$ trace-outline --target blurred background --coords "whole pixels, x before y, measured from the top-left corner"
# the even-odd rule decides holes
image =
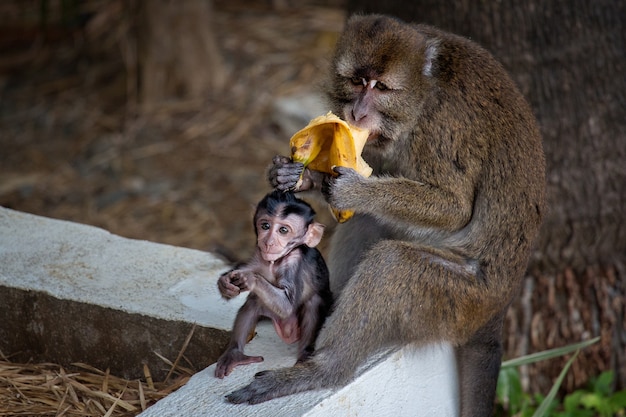
[[[0,205],[11,209],[98,226],[119,235],[203,250],[243,259],[251,253],[254,241],[251,220],[253,207],[268,190],[265,171],[274,154],[288,154],[288,138],[310,118],[327,111],[317,97],[346,15],[355,11],[378,11],[441,27],[478,41],[494,54],[510,72],[535,111],[543,133],[548,169],[549,211],[521,293],[507,317],[505,336],[506,358],[602,336],[601,342],[583,352],[566,377],[563,389],[571,391],[608,369],[614,371],[613,389],[626,385],[626,100],[625,3],[608,0],[446,1],[266,0],[105,1],[101,0],[8,0],[0,3]],[[547,392],[567,357],[522,368],[522,383],[533,391]],[[315,206],[331,234],[333,222],[323,204]]]
[[[244,259],[253,247],[252,209],[269,188],[264,172],[274,154],[288,152],[288,140],[293,132],[285,132],[278,126],[276,103],[285,97],[315,92],[343,23],[345,11],[337,5],[305,5],[291,8],[278,2],[214,1],[152,2],[130,1],[5,1],[0,6],[2,26],[0,39],[1,133],[0,204],[8,208],[99,226],[119,235],[205,250],[225,249]]]

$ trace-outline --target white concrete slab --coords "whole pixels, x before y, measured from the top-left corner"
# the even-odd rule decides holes
[[[263,370],[289,366],[295,362],[296,353],[294,347],[281,343],[269,322],[259,324],[258,334],[245,349],[248,354],[264,356],[264,362],[236,368],[231,375],[222,380],[214,377],[215,364],[197,374],[180,390],[162,400],[142,413],[139,417],[178,417],[234,416],[247,417],[257,416],[288,417],[298,416],[315,417],[340,416],[413,417],[425,416],[450,417],[458,415],[456,384],[456,373],[453,350],[447,346],[429,346],[418,349],[407,347],[371,361],[360,376],[347,386],[335,391],[327,389],[313,392],[308,392],[276,399],[257,405],[233,405],[224,400],[225,395],[251,381],[255,373]]]
[[[84,302],[164,319],[184,321],[221,329],[231,329],[234,314],[245,299],[241,297],[227,302],[220,297],[216,284],[217,277],[228,268],[221,260],[206,252],[120,237],[95,227],[36,216],[0,207],[0,284],[16,288],[42,291],[58,298]]]
[[[169,320],[181,320],[215,328],[230,329],[243,297],[227,302],[220,297],[216,287],[216,279],[228,267],[209,253],[119,237],[98,228],[26,214],[0,207],[0,285],[28,290],[44,291],[58,298],[79,301]],[[295,347],[285,345],[276,335],[269,323],[261,323],[256,337],[246,348],[246,353],[264,356],[265,362],[237,368],[229,377],[221,381],[213,376],[214,365],[195,375],[185,386],[142,413],[141,417],[260,416],[379,416],[457,416],[458,401],[454,356],[451,348],[444,346],[432,346],[416,349],[408,347],[371,361],[360,376],[352,383],[338,391],[325,390],[289,396],[253,406],[228,404],[224,399],[224,395],[248,383],[257,371],[293,365],[295,361]]]

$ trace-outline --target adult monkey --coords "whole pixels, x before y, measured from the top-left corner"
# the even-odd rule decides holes
[[[335,112],[354,125],[371,130],[363,157],[374,168],[374,176],[365,179],[349,168],[336,168],[336,179],[306,169],[300,189],[321,188],[328,201],[337,209],[353,209],[358,214],[337,228],[331,246],[329,263],[334,294],[341,291],[334,310],[319,335],[313,357],[297,367],[261,372],[251,384],[228,395],[229,401],[255,403],[301,391],[345,384],[369,355],[389,346],[447,341],[456,346],[461,396],[461,416],[491,416],[501,356],[501,330],[506,309],[517,293],[544,210],[545,176],[541,139],[530,108],[500,64],[486,50],[463,38],[423,25],[409,25],[386,16],[372,15],[351,17],[338,43],[327,93]],[[275,188],[284,190],[293,188],[304,168],[284,157],[275,157],[268,177]]]

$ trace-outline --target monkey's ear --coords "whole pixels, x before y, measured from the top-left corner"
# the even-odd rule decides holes
[[[422,70],[423,75],[427,77],[435,77],[436,66],[436,62],[439,51],[439,40],[432,40],[427,42],[425,54],[425,61],[424,66]]]
[[[312,222],[308,227],[306,234],[304,238],[304,244],[309,247],[313,247],[317,246],[320,242],[322,238],[324,231],[325,227],[323,224],[316,222]]]

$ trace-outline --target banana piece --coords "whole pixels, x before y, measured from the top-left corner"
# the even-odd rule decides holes
[[[307,126],[293,135],[290,140],[290,145],[292,160],[303,163],[307,168],[336,175],[332,169],[335,165],[352,168],[365,177],[369,177],[373,169],[362,159],[361,154],[370,131],[351,126],[330,111],[326,115],[320,116],[311,120]],[[350,210],[341,211],[330,207],[337,222],[343,223],[353,216],[354,211]]]

